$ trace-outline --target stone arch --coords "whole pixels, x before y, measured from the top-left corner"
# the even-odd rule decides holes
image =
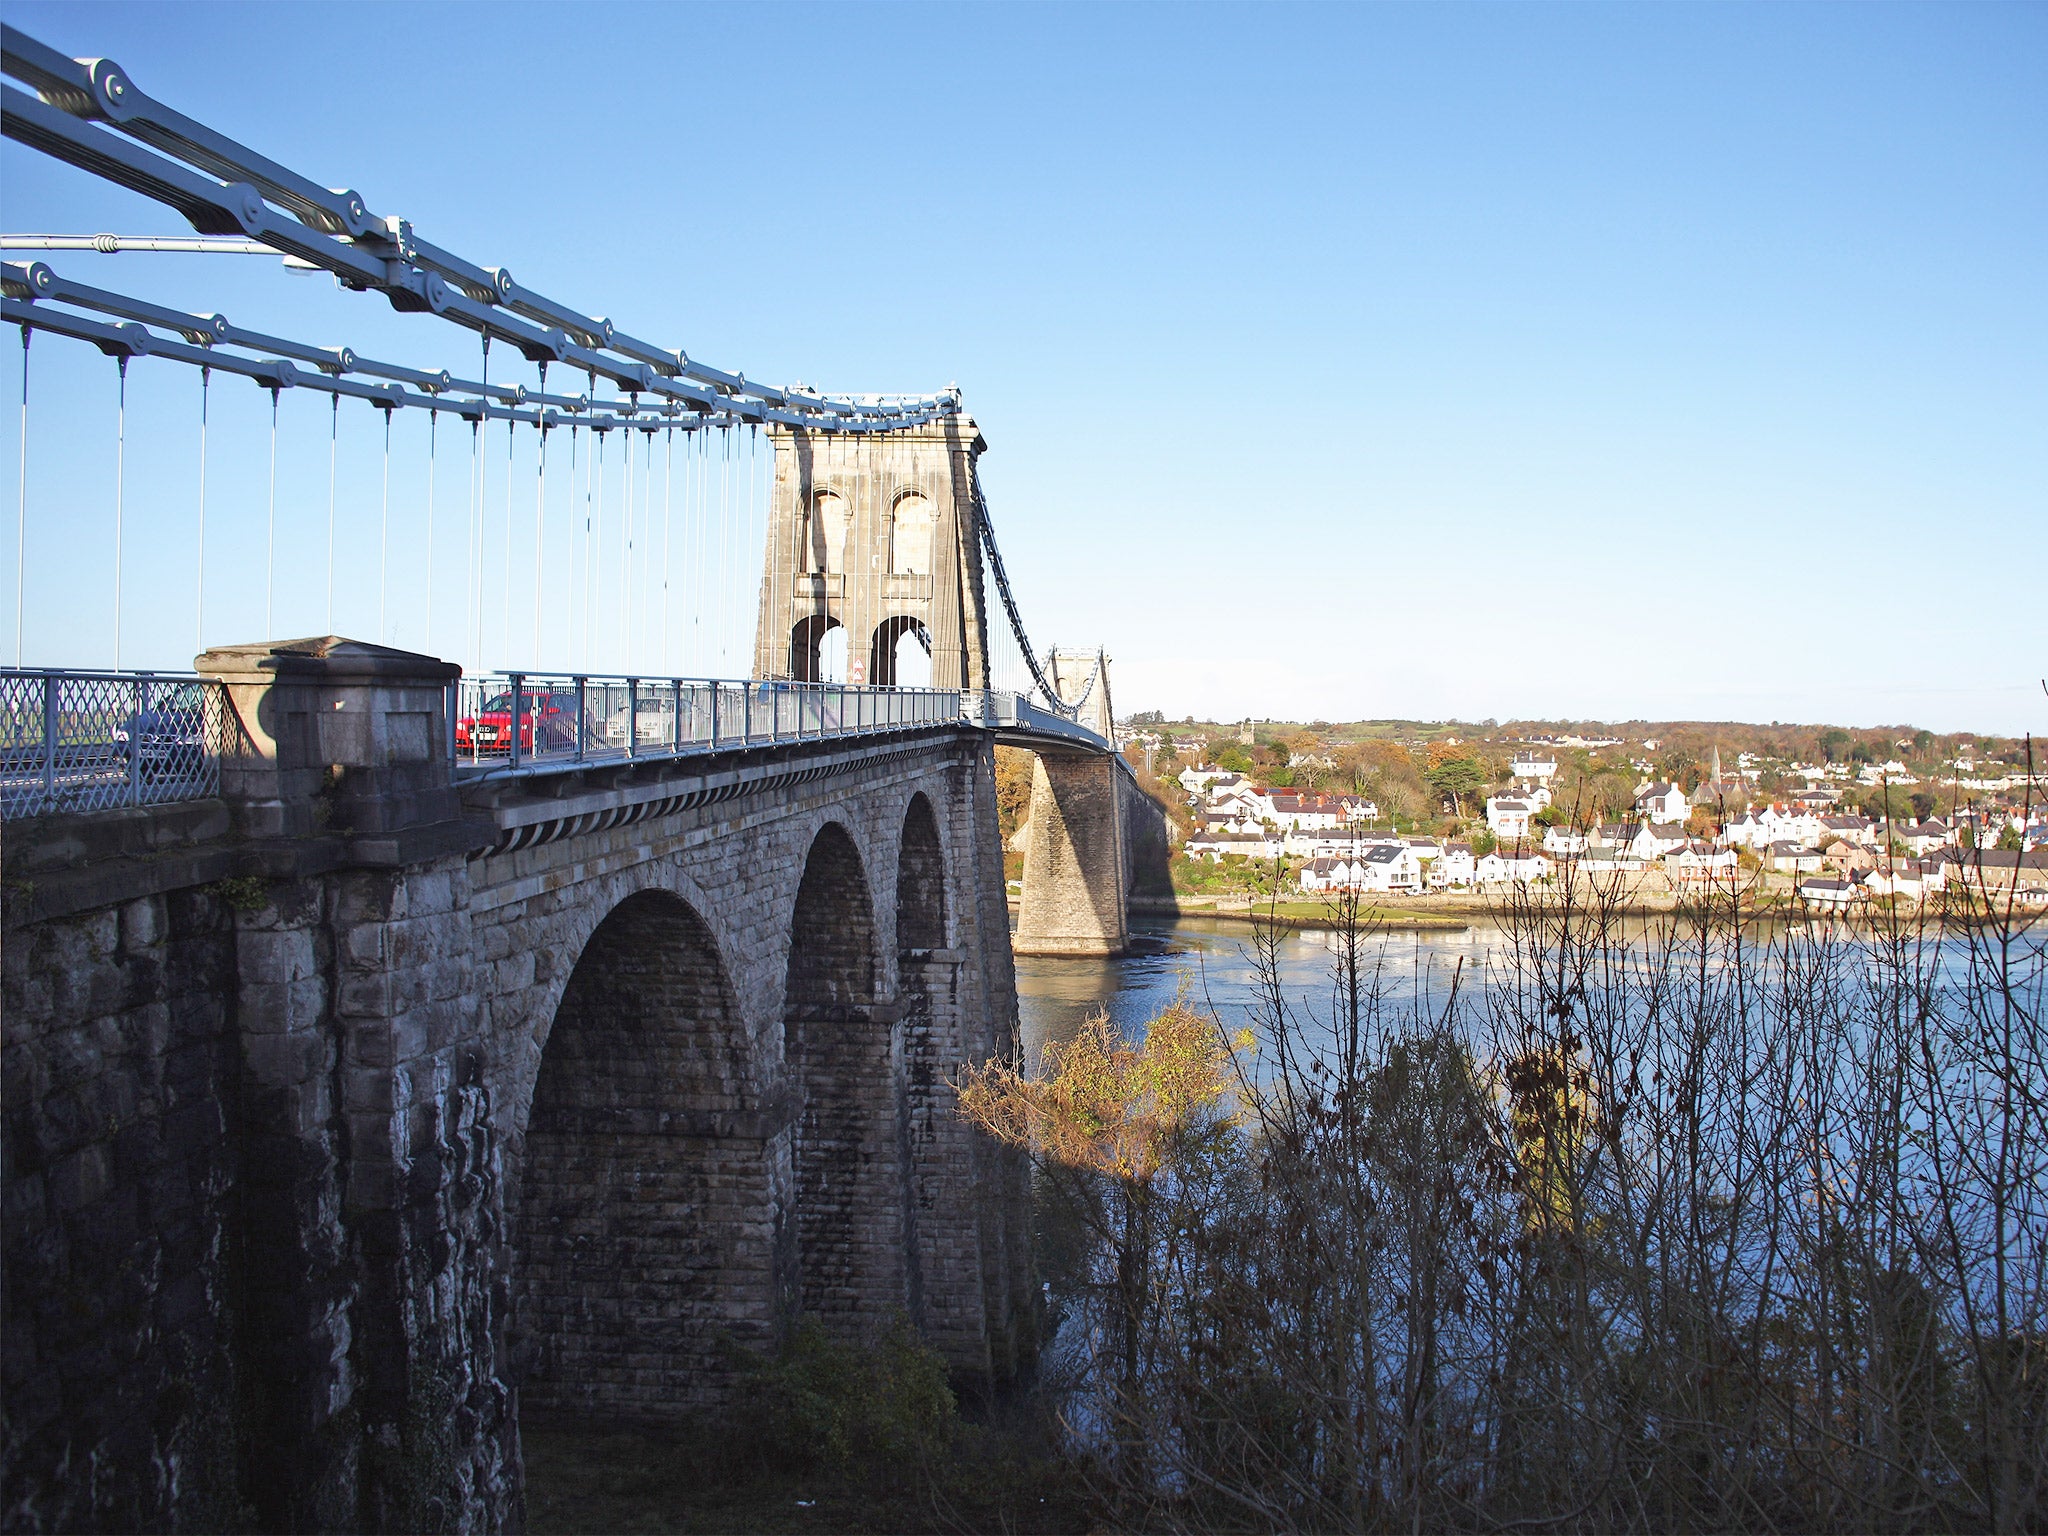
[[[744,1036],[732,987],[712,931],[693,906],[666,890],[644,889],[622,899],[593,931],[564,987],[536,1074],[516,1210],[516,1313],[531,1345],[522,1406],[535,1410],[642,1417],[678,1414],[711,1399],[720,1378],[717,1333],[766,1338],[773,1318],[773,1245],[758,1235],[773,1219],[761,1118],[750,1092]]]
[[[845,569],[845,551],[852,519],[851,504],[837,490],[820,488],[813,491],[807,501],[801,534],[804,571],[815,573],[843,573]]]
[[[930,500],[920,491],[912,489],[898,493],[891,506],[890,537],[890,571],[895,574],[932,575],[933,558],[937,513]]]
[[[786,1299],[797,1309],[832,1322],[875,1322],[906,1303],[901,1160],[896,1131],[894,1043],[889,1018],[879,1004],[874,906],[859,850],[844,826],[828,821],[811,844],[792,914],[785,998],[785,1056],[801,1104],[794,1147],[797,1218],[796,1294]]]
[[[831,632],[842,628],[840,620],[828,614],[812,614],[801,619],[792,627],[790,643],[790,674],[793,680],[801,682],[828,681],[827,639]]]
[[[929,631],[921,619],[910,615],[897,615],[883,620],[875,629],[870,646],[868,681],[875,686],[929,686],[932,645]],[[909,676],[917,659],[922,659],[923,680]],[[915,649],[916,657],[906,655],[906,651]]]
[[[898,952],[939,950],[947,947],[944,851],[931,801],[923,792],[913,794],[906,810],[899,847],[896,911],[896,940]]]

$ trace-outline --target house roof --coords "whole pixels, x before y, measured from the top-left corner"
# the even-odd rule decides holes
[[[1636,797],[1637,804],[1648,799],[1668,797],[1677,787],[1667,781],[1660,781],[1650,785],[1639,793]]]

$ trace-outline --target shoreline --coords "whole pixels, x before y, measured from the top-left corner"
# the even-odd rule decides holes
[[[1205,919],[1248,928],[1261,921],[1289,931],[1332,929],[1339,925],[1328,913],[1301,911],[1304,901],[1282,901],[1280,911],[1269,916],[1266,907],[1240,898],[1192,896],[1128,898],[1129,918]],[[1364,915],[1364,921],[1379,931],[1456,933],[1500,922],[1500,910],[1482,899],[1469,897],[1423,898],[1428,904],[1381,898]],[[1805,912],[1774,903],[1762,908],[1748,908],[1743,915],[1745,923],[1778,924],[1839,921],[1846,917],[1867,919],[1877,914],[1858,909],[1847,913]],[[1675,898],[1628,901],[1610,909],[1613,916],[1640,921],[1674,917],[1684,910]],[[2014,913],[2022,929],[2048,920],[2048,912]],[[1948,915],[1946,922],[1975,927],[1992,919]],[[1016,917],[1021,903],[1015,892],[1006,895],[1008,915]]]

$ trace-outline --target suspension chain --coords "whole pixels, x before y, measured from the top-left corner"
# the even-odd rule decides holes
[[[993,532],[979,478],[978,466],[971,471],[971,482],[981,539],[1015,638],[1031,675],[1052,709],[1070,720],[1076,717],[1079,706],[1066,704],[1040,667],[1029,643]]]

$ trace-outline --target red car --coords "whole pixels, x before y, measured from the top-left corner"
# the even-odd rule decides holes
[[[519,724],[519,744],[522,754],[549,753],[575,749],[576,741],[576,695],[572,692],[529,692],[522,697],[523,712]],[[459,719],[456,726],[457,753],[474,756],[509,755],[512,749],[512,696],[508,690],[488,698],[477,714]]]

